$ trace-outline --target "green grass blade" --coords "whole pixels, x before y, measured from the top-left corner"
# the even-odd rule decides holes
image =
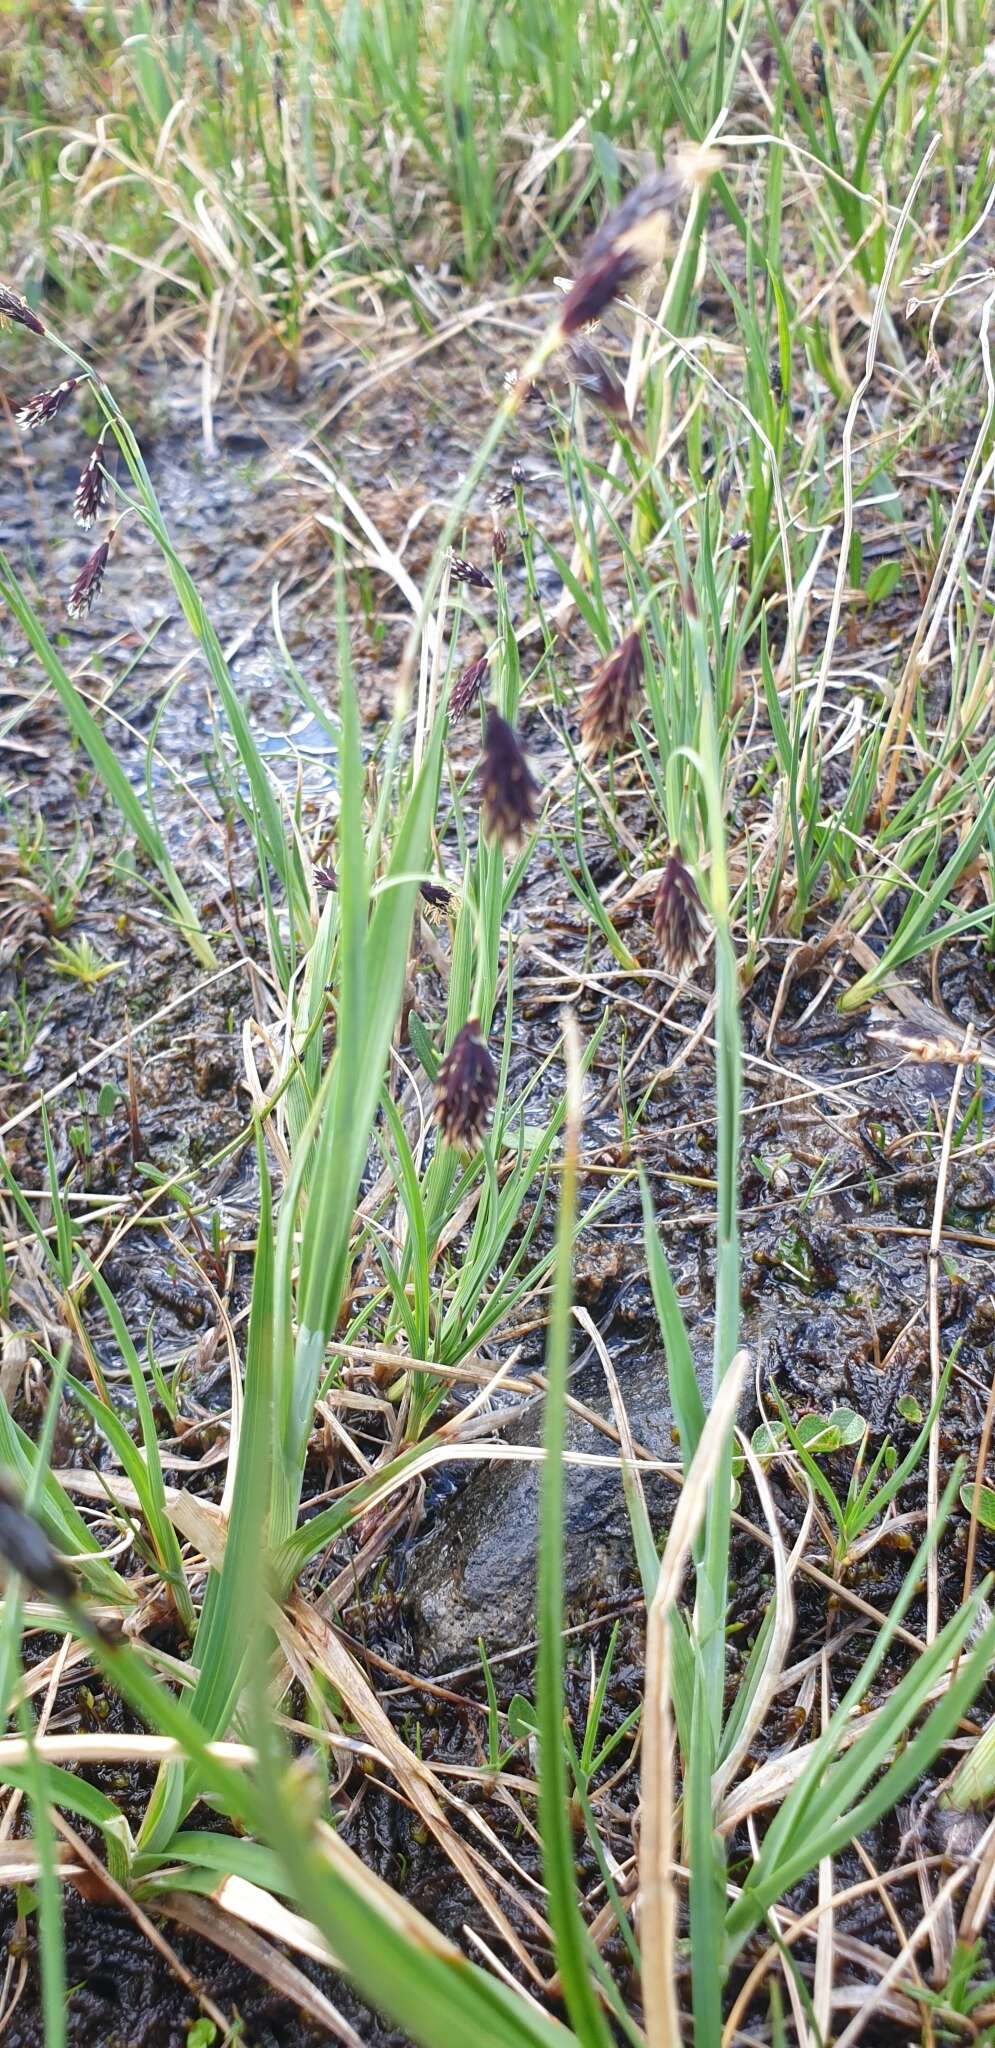
[[[644,1226],[644,1238],[651,1289],[666,1355],[671,1402],[680,1440],[682,1461],[685,1472],[689,1469],[704,1425],[705,1411],[689,1339],[670,1271],[659,1237],[646,1171],[640,1168],[640,1181]]]
[[[565,2002],[579,2040],[591,2048],[610,2048],[611,2034],[590,1974],[587,1934],[576,1895],[573,1840],[568,1811],[569,1787],[563,1728],[564,1699],[563,1598],[564,1441],[571,1334],[572,1256],[579,1148],[579,1060],[573,1023],[568,1021],[565,1037],[570,1103],[565,1131],[553,1293],[546,1353],[547,1389],[543,1438],[545,1455],[542,1467],[537,1602],[539,1646],[537,1674],[537,1714],[539,1749],[539,1817],[549,1917]]]
[[[131,831],[160,874],[175,907],[177,919],[197,959],[207,968],[216,967],[216,959],[156,826],[150,820],[104,734],[70,678],[23,591],[5,553],[0,548],[0,592],[46,674],[59,699],[74,735],[87,753],[97,773]]]

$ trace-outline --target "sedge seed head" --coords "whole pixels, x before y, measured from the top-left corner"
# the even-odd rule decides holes
[[[449,705],[450,722],[459,722],[464,719],[477,701],[487,681],[489,669],[487,655],[481,655],[464,670],[452,689]]]
[[[88,614],[99,596],[103,584],[112,536],[110,534],[97,548],[84,564],[73,585],[67,601],[67,610],[70,617],[79,618]]]
[[[12,323],[20,325],[41,337],[45,332],[43,324],[20,296],[5,285],[0,284],[0,327],[6,326]]]
[[[107,480],[102,466],[103,460],[102,442],[98,441],[81,472],[74,500],[74,520],[84,531],[89,530],[107,503]]]
[[[720,163],[719,153],[705,146],[690,146],[676,153],[668,164],[639,183],[603,222],[587,246],[574,282],[567,294],[560,320],[560,333],[568,338],[596,321],[629,282],[661,258],[665,248],[670,217],[683,189],[705,183]]]
[[[580,714],[581,738],[584,752],[589,760],[610,752],[628,739],[641,701],[644,660],[641,631],[636,626],[600,666],[585,693]]]
[[[703,906],[691,873],[679,854],[674,850],[665,864],[657,890],[653,913],[653,928],[660,959],[665,972],[679,980],[702,958],[708,929]]]
[[[477,589],[493,589],[493,580],[485,570],[453,551],[451,555],[451,576],[453,581]]]
[[[513,727],[491,706],[488,711],[479,777],[483,828],[486,838],[500,841],[509,852],[517,849],[536,821],[538,790],[520,740]]]
[[[566,363],[569,376],[593,401],[602,410],[613,417],[627,419],[628,411],[624,388],[613,366],[590,341],[578,336],[570,342],[566,351]]]
[[[16,423],[25,431],[30,431],[55,419],[68,402],[81,380],[79,377],[70,377],[54,387],[37,392],[23,402],[15,413]]]
[[[475,1149],[483,1137],[495,1102],[497,1090],[497,1068],[481,1033],[479,1021],[472,1018],[458,1033],[439,1068],[436,1080],[435,1120],[445,1139],[452,1146]]]

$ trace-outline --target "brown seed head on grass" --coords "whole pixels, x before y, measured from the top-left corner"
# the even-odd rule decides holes
[[[451,551],[451,577],[454,582],[478,589],[493,589],[493,581],[486,571],[453,551]]]
[[[663,870],[654,902],[653,921],[654,934],[664,970],[678,980],[701,960],[707,935],[707,922],[698,892],[690,872],[678,853],[674,851],[670,855]]]
[[[72,587],[67,603],[67,610],[70,617],[79,618],[88,614],[99,596],[103,582],[111,543],[115,534],[113,529],[84,564]]]
[[[525,485],[527,474],[524,463],[516,459],[512,464],[506,478],[494,486],[490,494],[488,502],[492,515],[511,506],[515,501],[516,495]]]
[[[448,906],[452,899],[454,892],[449,884],[435,881],[423,881],[420,885],[420,894],[427,904],[434,909],[442,909]]]
[[[706,181],[719,164],[718,153],[700,146],[678,153],[672,162],[637,185],[599,227],[588,244],[575,280],[565,299],[560,321],[560,333],[568,338],[597,320],[623,287],[663,254],[669,217],[683,188]]]
[[[72,377],[49,389],[37,392],[22,403],[15,413],[16,423],[25,431],[30,431],[39,426],[47,424],[56,417],[67,403],[81,381],[80,377]]]
[[[449,705],[450,722],[460,722],[469,712],[479,697],[488,677],[489,665],[487,655],[481,655],[466,668],[453,687]]]
[[[488,1048],[481,1035],[479,1021],[472,1018],[458,1033],[438,1070],[435,1097],[435,1120],[448,1144],[473,1149],[479,1145],[494,1106],[497,1090],[497,1069]]]
[[[103,458],[102,441],[98,441],[81,472],[74,500],[74,520],[85,531],[90,529],[107,502],[107,480],[102,466]]]
[[[519,738],[513,727],[491,706],[488,711],[479,779],[484,833],[490,840],[499,840],[509,851],[515,851],[535,823],[538,791]]]
[[[507,400],[513,400],[516,412],[525,406],[544,408],[546,403],[544,389],[535,379],[527,377],[524,371],[520,372],[512,368],[505,372],[503,382]]]
[[[591,342],[582,338],[576,338],[569,343],[566,352],[566,361],[569,376],[603,411],[613,417],[624,419],[629,417],[624,388],[614,368]]]
[[[76,1582],[68,1566],[53,1549],[42,1527],[24,1507],[12,1481],[4,1473],[0,1478],[0,1555],[10,1570],[20,1575],[38,1590],[60,1604],[73,1603],[77,1592]]]
[[[630,735],[640,700],[644,665],[641,630],[635,626],[598,669],[584,696],[580,717],[582,746],[586,757],[593,759],[623,744]]]
[[[40,336],[45,332],[43,324],[20,296],[4,285],[0,283],[0,327],[13,323],[20,325]]]

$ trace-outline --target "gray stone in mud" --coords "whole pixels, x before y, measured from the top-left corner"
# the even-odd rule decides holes
[[[483,1463],[441,1507],[409,1555],[406,1579],[408,1605],[420,1667],[432,1671],[473,1660],[478,1636],[492,1653],[529,1641],[533,1637],[539,1502],[539,1463]],[[565,1472],[564,1576],[568,1617],[578,1619],[638,1583],[630,1526],[618,1471],[567,1465]],[[664,1361],[655,1345],[639,1345],[613,1361],[634,1438],[657,1457],[677,1462]],[[570,1393],[610,1420],[613,1412],[598,1360],[586,1357],[571,1376]],[[543,1404],[540,1397],[501,1434],[507,1444],[537,1444],[541,1441]],[[611,1455],[614,1445],[594,1426],[570,1414],[567,1449]],[[655,1526],[659,1527],[674,1490],[661,1480],[648,1490]]]

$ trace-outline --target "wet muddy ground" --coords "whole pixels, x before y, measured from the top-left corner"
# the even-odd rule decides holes
[[[216,1289],[236,1324],[247,1303],[256,1199],[240,1041],[246,1017],[268,1013],[262,915],[238,810],[238,779],[211,711],[206,675],[138,521],[125,523],[99,611],[75,625],[57,605],[86,551],[69,513],[86,438],[63,422],[5,462],[0,484],[3,543],[36,589],[69,669],[109,707],[107,728],[137,787],[146,781],[146,742],[162,710],[148,772],[173,855],[218,944],[219,973],[207,978],[160,915],[144,874],[123,869],[120,826],[7,626],[0,641],[5,803],[0,891],[0,1009],[21,997],[40,1028],[19,1072],[9,1057],[0,1122],[8,1159],[24,1185],[37,1188],[44,1161],[35,1099],[88,1067],[50,1102],[56,1158],[91,1254],[151,1190],[151,1174],[180,1175],[200,1214],[194,1225],[168,1196],[117,1243],[104,1269],[131,1327],[178,1380],[183,1427],[169,1450],[184,1461],[210,1454],[228,1402]],[[952,1066],[912,1058],[862,1017],[844,1023],[827,1001],[809,1018],[820,975],[795,981],[771,1044],[767,1034],[787,949],[775,942],[744,1000],[743,1331],[761,1389],[774,1384],[794,1413],[850,1406],[905,1452],[916,1433],[896,1407],[903,1394],[928,1407],[927,1251]],[[633,1156],[645,1164],[703,1381],[711,1346],[715,1133],[709,1041],[681,1060],[710,993],[710,968],[676,996],[661,975],[624,976],[590,933],[555,864],[531,866],[512,914],[517,946],[513,1076],[524,1080],[558,1039],[557,1005],[569,995],[587,1037],[614,1004],[590,1077],[585,1128],[585,1202],[612,1188],[612,1201],[580,1241],[575,1288],[612,1358],[635,1438],[661,1460],[674,1454],[665,1372],[645,1267]],[[241,695],[287,789],[297,785],[316,852],[335,835],[334,742],[289,686],[271,618],[274,581],[288,648],[320,705],[336,700],[329,489],[293,452],[354,371],[335,355],[315,362],[303,397],[246,396],[215,407],[216,456],[203,451],[198,378],[149,365],[123,394],[177,547],[205,598]],[[537,1504],[536,1467],[494,1462],[434,1477],[343,1625],[400,1725],[434,1761],[479,1765],[486,1756],[477,1637],[485,1637],[501,1703],[532,1688],[530,1577]],[[416,582],[507,362],[508,337],[481,328],[337,414],[325,448]],[[942,1424],[941,1485],[957,1454],[973,1465],[992,1372],[995,1165],[989,1151],[991,1083],[971,1068],[961,1091],[963,1115],[978,1084],[977,1124],[953,1160],[947,1196],[941,1307],[942,1354],[960,1347]],[[621,1488],[604,1470],[570,1468],[566,1565],[573,1710],[583,1721],[591,1663],[621,1629],[605,1725],[619,1727],[640,1697],[640,1600]],[[195,2007],[122,1913],[67,1906],[71,2044],[182,2044]],[[394,1796],[370,1782],[350,1803],[345,1832],[376,1869],[457,1939],[466,1924],[489,1933],[478,1908]],[[91,991],[54,976],[37,875],[22,847],[37,809],[57,857],[93,856],[64,935],[87,933],[116,970]],[[371,745],[385,715],[408,617],[397,591],[372,567],[350,579],[354,651]],[[180,1929],[168,1938],[255,2048],[324,2038],[246,1971]],[[935,976],[905,977],[955,1028],[995,1036],[995,982],[982,938],[946,948]],[[577,1329],[572,1448],[611,1451],[613,1414],[597,1352]],[[733,1682],[771,1589],[770,1556],[742,1532],[734,1553]],[[530,517],[562,546],[566,526],[560,487],[539,426],[522,431]],[[904,1536],[878,1546],[847,1582],[883,1614],[909,1560]],[[620,1144],[617,1072],[648,1024],[646,1045],[628,1084],[631,1102],[651,1088],[634,1153]],[[605,1806],[607,1840],[622,1863],[630,1852],[638,1772],[627,1770]],[[801,1581],[795,1660],[826,1641],[826,1591]],[[53,1337],[52,1309],[40,1277],[16,1275],[15,1319]],[[16,2048],[39,2038],[33,1930],[27,1929],[28,1983],[5,2037]],[[426,951],[414,973],[415,1008],[434,1037],[444,1017],[445,991]],[[941,1607],[961,1599],[967,1519],[960,1517],[942,1545]],[[525,698],[523,729],[546,769],[563,765],[554,722]],[[66,1408],[55,1463],[99,1458],[82,1416]],[[538,1873],[534,1845],[499,1799],[476,1787],[524,1867]],[[764,1738],[775,1749],[813,1708],[804,1687],[781,1700]],[[42,1378],[36,1362],[3,1387],[21,1421],[37,1419]],[[370,2044],[397,2042],[326,1976],[327,1992]],[[617,857],[594,825],[587,853],[600,887],[618,879]],[[852,1940],[887,1938],[874,1900],[840,1922]],[[865,1645],[857,1638],[832,1656],[831,1686],[841,1694]],[[562,664],[576,685],[593,657],[576,629]],[[541,1371],[542,1330],[522,1336],[519,1378]],[[316,1449],[309,1493],[337,1483],[334,1453]],[[636,957],[650,958],[644,905],[622,930]],[[894,1858],[908,1815],[879,1829],[875,1857]],[[520,1443],[538,1440],[539,1401],[510,1425]],[[801,1503],[775,1480],[786,1528],[798,1527]],[[645,796],[635,786],[621,797],[636,836]],[[114,1370],[106,1328],[93,1316],[96,1349]],[[322,1565],[331,1580],[351,1556],[346,1542]],[[524,572],[511,560],[508,580],[525,606]],[[982,1534],[978,1568],[995,1563],[995,1545]],[[98,1115],[99,1089],[110,1080],[119,1096]],[[241,1134],[244,1141],[219,1165],[204,1163]],[[849,1452],[826,1465],[845,1487]],[[212,1491],[212,1466],[184,1483]],[[753,1392],[741,1419],[759,1419]]]

